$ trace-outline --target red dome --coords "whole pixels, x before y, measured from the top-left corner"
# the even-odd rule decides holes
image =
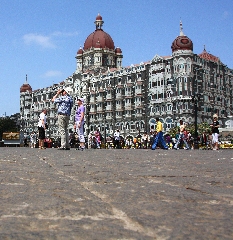
[[[23,92],[29,91],[31,94],[32,90],[32,89],[30,85],[26,83],[24,84],[20,87],[20,93]]]
[[[173,42],[171,48],[172,48],[172,52],[179,50],[189,50],[193,51],[193,44],[191,40],[186,36],[178,36]]]
[[[80,48],[77,53],[78,54],[83,54],[83,50],[84,49]]]
[[[89,49],[93,47],[94,48],[108,48],[113,50],[115,49],[113,40],[112,39],[110,35],[102,30],[103,29],[96,29],[95,31],[88,36],[84,44],[84,50],[85,50]]]
[[[121,48],[117,47],[115,50],[116,55],[117,54],[121,54],[122,52]]]
[[[96,18],[96,20],[102,20],[102,17],[98,14]]]

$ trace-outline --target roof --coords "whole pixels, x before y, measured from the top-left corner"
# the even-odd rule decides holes
[[[219,58],[209,53],[205,50],[205,47],[203,51],[201,54],[198,55],[198,56],[206,60],[208,60],[214,62],[218,62],[221,60]]]

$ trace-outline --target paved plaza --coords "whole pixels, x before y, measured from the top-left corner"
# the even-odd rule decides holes
[[[27,148],[13,148],[1,147],[0,152],[0,189],[1,193],[0,218],[0,239],[20,239],[24,240],[37,239],[73,239],[114,240],[118,239],[127,240],[176,239],[233,239],[233,150],[206,151],[202,150],[167,150],[151,150],[131,149],[127,150],[108,149],[77,151],[73,148],[69,151],[59,151],[55,149],[49,149],[43,150]]]

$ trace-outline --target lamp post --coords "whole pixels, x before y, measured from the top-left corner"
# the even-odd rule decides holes
[[[200,73],[202,69],[201,66],[196,66],[193,70],[192,88],[193,95],[192,96],[192,101],[194,104],[194,128],[195,126],[194,135],[194,149],[199,149],[198,135],[197,124],[198,105],[198,101],[199,101],[201,96],[200,91],[201,86],[198,83],[202,81],[197,79],[199,78],[197,77],[201,77],[197,74]]]
[[[23,146],[24,142],[24,132],[25,122],[24,117],[21,116],[20,123],[20,146]]]
[[[194,132],[194,149],[199,149],[198,136],[197,124],[197,120],[198,106],[197,107],[198,101],[198,97],[197,95],[193,95],[192,98],[192,100],[194,104],[194,129],[195,127]]]

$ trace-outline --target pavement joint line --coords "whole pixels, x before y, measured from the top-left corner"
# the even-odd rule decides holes
[[[151,229],[148,228],[146,229],[137,222],[128,217],[126,213],[120,210],[115,207],[108,201],[106,200],[109,198],[95,191],[90,190],[90,184],[88,183],[82,182],[78,182],[79,184],[89,192],[100,199],[102,201],[107,204],[111,206],[113,215],[113,217],[110,217],[110,218],[121,220],[124,224],[124,228],[130,230],[137,232],[140,232],[150,237],[157,237],[155,232]],[[44,160],[44,158],[40,159],[40,160],[44,162],[50,166],[61,175],[67,178],[71,179],[76,182],[77,182],[77,179],[64,173],[63,171],[59,170],[47,161]],[[95,184],[94,181],[93,184]],[[109,216],[107,217],[108,218],[109,218]]]

